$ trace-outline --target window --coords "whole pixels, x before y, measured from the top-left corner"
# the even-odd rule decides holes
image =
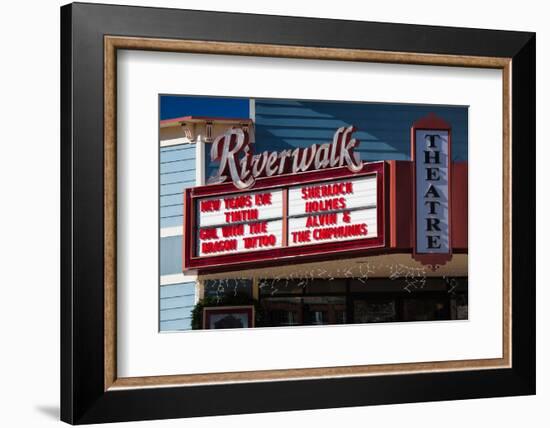
[[[233,298],[252,299],[252,279],[214,279],[212,280],[206,280],[203,282],[204,286],[204,297],[217,299],[221,301],[226,299]]]

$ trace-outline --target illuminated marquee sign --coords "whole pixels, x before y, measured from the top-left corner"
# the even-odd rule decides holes
[[[282,244],[283,191],[279,189],[201,199],[197,202],[197,254],[201,256],[261,250],[267,248],[280,248]]]
[[[414,209],[415,227],[415,245],[413,253],[413,258],[435,269],[438,265],[442,265],[452,258],[451,233],[451,209],[450,204],[451,198],[450,187],[452,162],[451,161],[451,134],[449,125],[432,114],[426,118],[415,123],[412,130],[412,156],[414,164],[415,178],[415,205]]]
[[[325,184],[308,185],[291,187],[288,192],[289,206],[288,219],[289,246],[305,245],[331,241],[344,241],[361,238],[377,237],[377,195],[376,176],[372,176],[342,180]]]
[[[184,236],[183,263],[184,269],[215,270],[229,270],[243,267],[247,268],[278,263],[294,263],[331,257],[337,254],[349,255],[360,254],[385,247],[384,216],[385,163],[381,162],[365,163],[356,173],[344,166],[323,170],[256,178],[254,188],[248,191],[237,190],[232,182],[222,183],[190,188],[185,191],[184,212]]]

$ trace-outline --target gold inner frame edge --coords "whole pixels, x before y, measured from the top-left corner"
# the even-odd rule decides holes
[[[129,37],[105,36],[104,41],[104,390],[134,388],[270,381],[322,378],[355,377],[361,376],[505,368],[511,367],[511,329],[512,325],[511,304],[511,221],[512,217],[511,194],[512,177],[511,168],[511,94],[512,70],[510,58],[413,53],[281,45]],[[117,82],[116,65],[118,49],[248,56],[405,64],[502,69],[503,87],[503,266],[503,347],[502,358],[410,363],[271,370],[121,378],[117,377],[116,354],[117,327],[116,322],[116,176],[116,86]]]

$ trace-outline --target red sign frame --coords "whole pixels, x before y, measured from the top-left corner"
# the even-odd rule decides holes
[[[228,271],[268,265],[304,263],[315,260],[330,259],[336,256],[357,256],[374,253],[386,248],[386,221],[387,162],[379,162],[365,163],[361,171],[353,173],[346,167],[342,167],[262,178],[258,178],[254,186],[246,190],[238,189],[231,183],[225,183],[188,188],[184,190],[183,247],[182,255],[183,261],[183,270],[218,271]],[[235,195],[260,190],[278,188],[286,188],[297,185],[360,177],[370,175],[377,175],[377,215],[378,233],[376,237],[298,246],[286,246],[282,248],[208,256],[196,256],[195,251],[195,241],[196,237],[195,228],[195,202],[198,198]],[[283,225],[288,220],[283,216]],[[287,204],[285,198],[283,205]]]

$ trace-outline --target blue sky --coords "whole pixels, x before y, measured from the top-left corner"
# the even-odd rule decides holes
[[[185,116],[200,116],[223,117],[228,117],[249,118],[249,98],[243,98],[214,97],[190,96],[181,96],[165,95],[160,97],[160,120],[175,118]]]

